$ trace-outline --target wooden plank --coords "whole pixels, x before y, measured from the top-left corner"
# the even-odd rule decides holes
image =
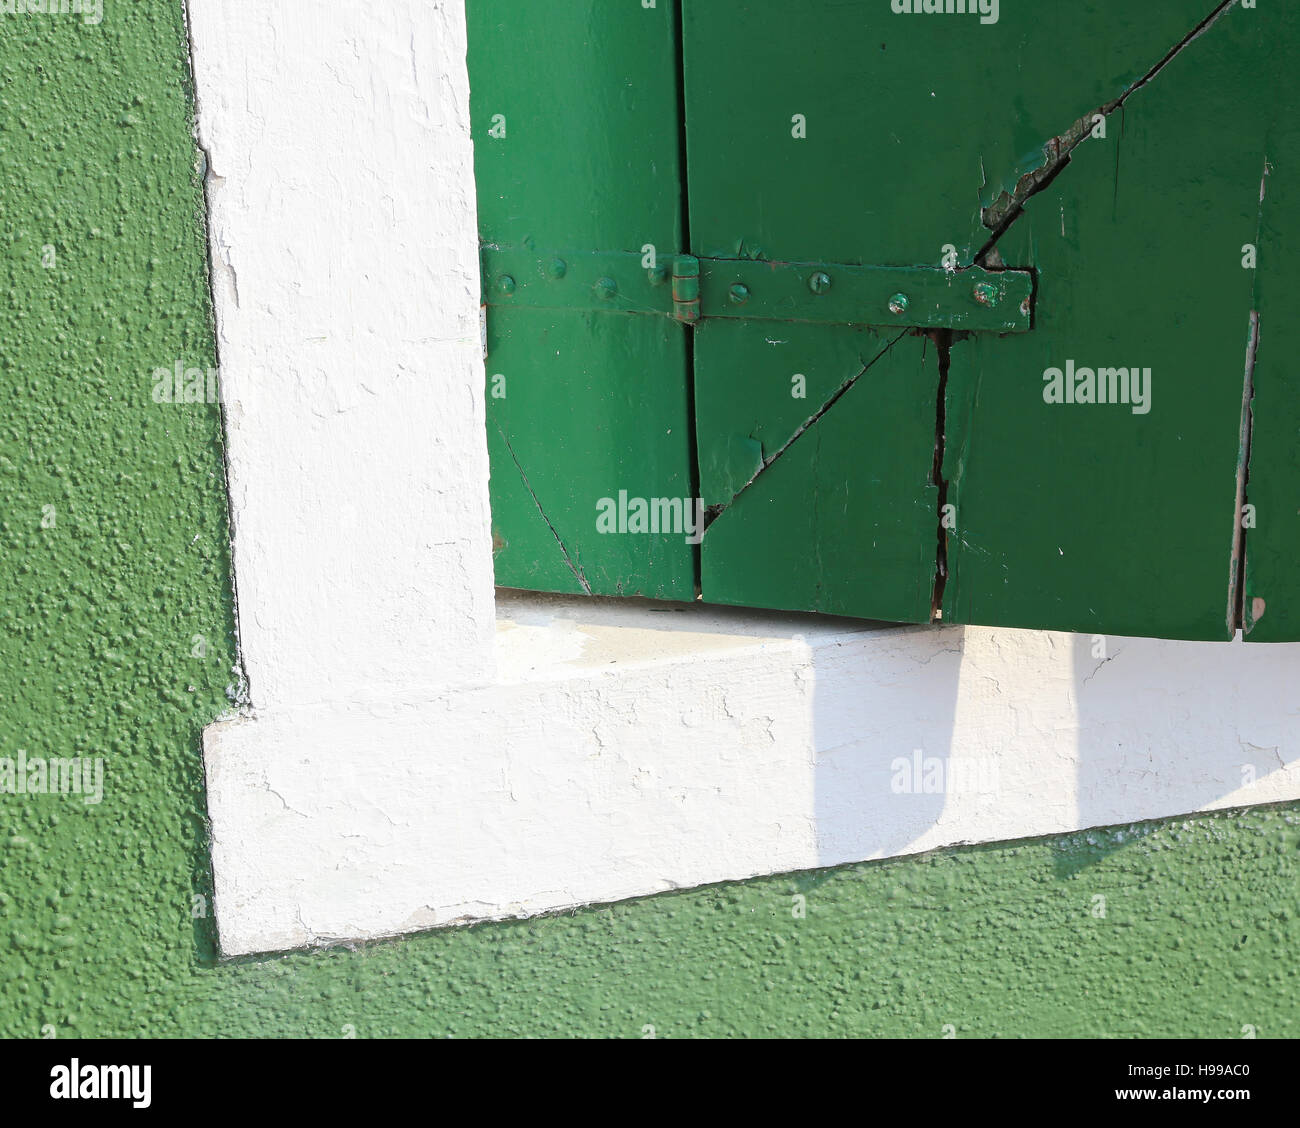
[[[956,246],[961,264],[969,264],[987,237],[980,209],[1041,160],[1043,144],[1138,80],[1217,5],[1217,0],[1166,0],[1136,5],[1127,0],[1003,2],[997,24],[981,25],[978,16],[894,14],[889,3],[804,0],[794,8],[785,0],[683,0],[692,248],[700,257],[742,257],[887,265],[940,265],[944,244]],[[795,115],[803,115],[807,135],[798,139]]]
[[[826,548],[837,534],[821,524],[805,553],[815,584],[796,575],[792,547],[810,526],[796,510],[824,480],[879,482],[854,456],[891,447],[899,466],[919,466],[941,438],[944,470],[925,490],[876,493],[867,521],[924,539],[944,580],[944,617],[965,622],[1214,639],[1232,634],[1233,532],[1249,279],[1229,258],[1210,270],[1207,245],[1236,253],[1263,151],[1250,111],[1261,49],[1257,12],[1198,0],[1157,6],[1120,3],[1005,5],[993,27],[959,16],[896,16],[888,9],[812,1],[793,16],[777,0],[730,4],[686,0],[685,35],[692,248],[698,255],[937,266],[945,250],[962,266],[986,249],[992,226],[1017,214],[1009,193],[1050,184],[1002,238],[990,263],[1039,270],[1035,328],[1021,337],[958,334],[951,343],[943,414],[924,435],[905,426],[935,400],[942,374],[911,384],[916,399],[865,419],[845,410],[861,397],[844,396],[816,424],[823,436],[856,424],[858,445],[794,482],[800,459],[765,470],[766,490],[790,495],[747,524],[749,544],[738,544],[738,514],[756,509],[753,485],[705,537],[702,566],[705,599],[720,588],[777,598],[774,576],[730,576],[726,567],[778,574],[787,588],[778,606],[889,604],[885,590],[915,609],[921,559],[900,548],[840,556],[841,571],[827,571]],[[757,348],[709,349],[701,332],[696,349],[697,416],[703,481],[734,482],[767,422],[751,418],[767,401],[753,396]],[[1044,373],[1078,366],[1155,373],[1149,412],[1136,385],[1124,404],[1051,404],[1044,400]],[[1105,108],[1105,136],[1086,137],[1091,111]],[[933,499],[929,528],[901,518]],[[746,404],[713,429],[728,397]],[[940,519],[957,523],[938,550]],[[1072,160],[1058,167],[1049,156],[1073,150]],[[858,529],[837,533],[861,547]]]
[[[706,322],[696,332],[696,374],[744,373],[743,388],[722,379],[696,378],[703,495],[710,507],[723,507],[707,530],[702,546],[702,591],[707,601],[915,622],[929,621],[937,544],[937,494],[931,479],[938,379],[937,354],[931,342],[913,335],[790,323]],[[797,376],[806,377],[806,399],[793,398]]]
[[[1241,249],[1256,229],[1264,137],[1259,68],[1267,31],[1258,11],[1233,9],[1112,118],[1107,138],[1086,140],[1051,186],[1030,200],[1025,215],[999,242],[1005,261],[1032,264],[1039,272],[1035,329],[1020,338],[977,337],[954,344],[948,387],[944,473],[957,527],[948,538],[949,577],[944,600],[945,618],[962,622],[1197,639],[1232,637],[1233,547],[1243,379],[1254,274],[1240,268]],[[1047,370],[1074,368],[1149,371],[1142,402],[1131,386],[1129,403],[1047,403]]]
[[[679,599],[694,599],[696,550],[683,527],[640,533],[597,524],[603,498],[693,499],[684,328],[666,317],[511,309],[495,312],[489,321],[488,438],[491,467],[491,500],[498,585],[534,590]],[[493,399],[493,376],[506,377],[507,396]]]
[[[488,316],[487,415],[497,584],[541,590],[693,598],[697,551],[681,536],[600,533],[597,504],[602,497],[694,497],[685,329],[663,317],[492,308]],[[681,248],[682,220],[679,114],[673,71],[678,32],[675,5],[614,4],[601,0],[522,4],[501,0],[478,0],[468,6],[472,116],[481,238],[485,244],[527,257],[536,249],[563,248],[640,256],[647,243],[669,257]]]

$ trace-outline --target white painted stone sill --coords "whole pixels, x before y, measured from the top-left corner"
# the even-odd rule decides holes
[[[496,681],[402,702],[340,702],[327,707],[273,708],[205,733],[219,932],[225,955],[392,936],[442,926],[530,915],[721,881],[915,853],[953,844],[1007,840],[1300,796],[1294,706],[1286,709],[1296,649],[1110,638],[1106,658],[1094,659],[1088,636],[958,627],[900,627],[802,615],[499,592]]]
[[[898,645],[892,641],[915,634],[942,635],[943,627],[902,625],[832,616],[636,598],[588,598],[498,588],[496,602],[496,681],[504,683],[623,673],[663,663],[696,663],[714,658],[725,659],[749,650],[805,656],[814,648],[871,635],[880,646]]]

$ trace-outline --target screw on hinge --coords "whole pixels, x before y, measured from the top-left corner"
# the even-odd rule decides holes
[[[618,289],[617,283],[614,279],[607,277],[602,277],[595,284],[595,288],[597,296],[605,300],[611,300],[617,295]]]
[[[729,295],[730,299],[733,303],[738,305],[743,304],[748,300],[750,293],[749,288],[745,285],[741,283],[735,283],[730,288]]]
[[[809,289],[815,294],[824,294],[831,288],[832,282],[831,277],[826,273],[822,271],[817,271],[810,276],[808,280]]]
[[[513,277],[507,274],[502,274],[497,281],[497,287],[500,293],[507,296],[514,294],[517,286]]]
[[[973,290],[973,297],[979,304],[989,307],[994,307],[998,304],[999,296],[998,289],[994,284],[987,282],[981,282],[976,284]]]
[[[567,273],[567,264],[562,258],[555,258],[550,263],[548,267],[548,272],[551,277],[558,280],[564,278]]]
[[[901,293],[896,293],[889,300],[888,307],[893,314],[897,315],[901,315],[905,313],[909,307],[910,302],[907,296]]]

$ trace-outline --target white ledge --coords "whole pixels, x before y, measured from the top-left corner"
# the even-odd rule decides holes
[[[1287,691],[1297,649],[1112,638],[1106,661],[1091,658],[1091,638],[970,628],[898,628],[696,608],[661,610],[584,600],[510,597],[498,626],[500,683],[450,690],[431,700],[275,710],[209,728],[205,745],[222,950],[232,955],[532,914],[719,881],[924,851],[946,845],[1017,838],[1299,796],[1300,773],[1277,702]]]

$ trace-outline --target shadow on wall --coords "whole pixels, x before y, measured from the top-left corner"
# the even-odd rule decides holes
[[[964,626],[899,626],[808,614],[765,612],[723,606],[549,596],[498,590],[498,614],[518,639],[508,651],[525,664],[499,670],[504,681],[526,680],[539,670],[559,669],[579,655],[587,668],[633,672],[628,659],[669,660],[693,671],[686,681],[703,712],[721,711],[722,735],[733,716],[746,719],[735,766],[765,773],[784,791],[775,809],[806,825],[800,865],[825,867],[927,851],[943,846],[1055,835],[1227,807],[1276,802],[1300,795],[1300,751],[1289,734],[1300,719],[1291,686],[1300,679],[1300,644],[1203,643]],[[704,673],[710,655],[788,645],[803,644],[788,659],[795,690],[785,693],[784,659],[772,660],[771,698],[729,694]],[[1056,871],[1063,877],[1105,857],[1122,839],[1117,834],[1062,843]],[[800,742],[770,756],[770,741]]]
[[[965,627],[883,629],[872,635],[870,648],[862,648],[860,636],[815,647],[814,715],[816,844],[820,862],[828,866],[925,850],[925,843],[943,826],[949,791],[954,783],[952,751],[956,726]],[[964,787],[966,762],[954,782]]]
[[[1089,827],[1124,821],[1118,808],[1155,806],[1169,814],[1274,801],[1282,796],[1265,791],[1282,780],[1278,773],[1298,774],[1300,755],[1294,735],[1300,728],[1300,708],[1294,692],[1300,677],[1300,644],[1247,644],[1239,637],[1232,643],[1198,643],[1136,638],[1071,636],[1077,716],[1077,825]],[[1091,851],[1076,857],[1058,856],[1058,869],[1072,871],[1097,860],[1118,847],[1093,843]]]
[[[816,836],[819,862],[826,866],[924,851],[957,842],[994,841],[1068,832],[1226,807],[1278,801],[1294,794],[1300,779],[1300,753],[1288,735],[1299,728],[1293,687],[1300,677],[1300,646],[1203,643],[969,627],[937,627],[875,633],[871,649],[844,643],[815,647]],[[1119,842],[1099,839],[1082,850],[1061,847],[1056,872],[1063,877],[1105,857]]]

